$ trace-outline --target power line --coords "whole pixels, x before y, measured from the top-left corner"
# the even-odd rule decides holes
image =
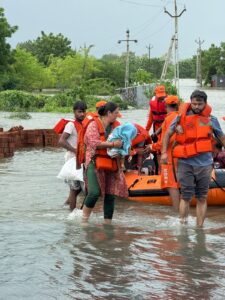
[[[119,1],[123,2],[136,5],[141,6],[158,7],[161,7],[161,5],[147,4],[142,3],[129,0],[121,0]]]

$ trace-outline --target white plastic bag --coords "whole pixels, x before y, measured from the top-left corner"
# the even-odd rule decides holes
[[[65,163],[57,176],[57,178],[65,180],[73,180],[84,181],[83,176],[83,165],[81,165],[81,168],[77,170],[76,167],[76,161],[75,157],[74,157],[70,159]]]

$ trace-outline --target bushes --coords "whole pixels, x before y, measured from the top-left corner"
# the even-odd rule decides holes
[[[38,94],[34,94],[26,92],[14,90],[4,91],[0,92],[0,111],[23,112],[39,111],[44,112],[71,112],[73,105],[75,101],[80,99],[86,102],[89,111],[95,111],[95,103],[100,100],[98,97],[91,95],[84,94],[82,89],[77,88],[68,92],[56,94],[53,96]],[[108,101],[112,101],[119,105],[120,109],[127,109],[127,103],[122,101],[119,96],[112,96],[106,100]]]
[[[114,97],[113,95],[110,99],[110,101],[111,101],[117,104],[121,110],[125,110],[128,109],[128,102],[124,101],[119,97],[121,96],[116,95]]]
[[[40,108],[44,106],[47,98],[47,96],[41,95],[35,95],[21,91],[16,91],[11,90],[7,91],[4,91],[0,92],[0,110],[5,111],[19,112],[22,111],[36,111]]]

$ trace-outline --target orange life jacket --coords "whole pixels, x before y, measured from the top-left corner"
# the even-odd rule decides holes
[[[183,105],[181,105],[180,112],[178,116],[179,119],[177,125],[176,129],[175,144],[173,151],[173,156],[179,158],[186,158],[198,155],[198,154],[206,152],[212,152],[212,132],[213,134],[210,115],[212,108],[207,104],[205,108],[200,114],[187,115],[188,110],[190,110],[190,103],[186,103]]]
[[[58,134],[61,134],[64,130],[65,127],[67,123],[72,122],[73,122],[77,132],[77,136],[76,155],[76,162],[77,160],[76,168],[79,169],[80,169],[82,161],[82,157],[84,156],[84,150],[81,143],[79,142],[82,140],[83,134],[83,128],[82,123],[74,119],[65,119],[63,118],[56,124],[53,130]]]
[[[118,169],[117,163],[116,159],[110,157],[107,153],[107,149],[106,148],[104,149],[96,149],[96,169],[101,170],[113,171],[117,171]],[[103,126],[101,121],[100,121],[99,117],[95,117],[93,118],[97,125],[100,136],[100,140],[103,142],[105,142],[107,140],[105,136],[105,130]],[[112,123],[112,129],[113,129],[120,125],[120,124],[117,120]]]
[[[63,118],[59,120],[53,129],[57,134],[59,134],[63,133],[65,127],[67,123],[72,122],[73,122],[77,131],[77,133],[80,129],[81,122],[80,124],[77,120],[73,119],[69,119]]]
[[[102,129],[104,134],[104,130],[103,126],[101,129],[101,123],[98,117],[99,116],[97,112],[90,112],[88,113],[87,113],[85,118],[82,122],[82,124],[83,128],[78,137],[78,143],[76,159],[77,157],[77,163],[78,167],[83,163],[85,162],[85,149],[84,136],[87,128],[89,124],[93,121],[94,121],[97,123],[99,132],[101,132],[100,135],[101,137]],[[114,128],[120,125],[120,124],[116,119],[113,124],[113,128]],[[106,149],[104,149],[106,153],[107,155]],[[102,148],[101,150],[103,150]]]
[[[77,149],[76,155],[77,163],[78,168],[80,168],[81,164],[83,164],[85,161],[85,150],[84,137],[86,130],[88,126],[88,125],[95,119],[93,118],[98,116],[98,113],[96,112],[88,112],[85,117],[83,121],[82,122],[82,130],[78,136]]]
[[[155,95],[150,101],[149,103],[150,107],[152,113],[153,123],[161,123],[163,122],[165,118],[167,113],[166,109],[166,105],[165,101],[158,101],[158,99]]]
[[[140,143],[146,141],[147,141],[147,142],[151,140],[150,136],[147,130],[140,125],[135,123],[134,122],[134,126],[135,126],[137,130],[137,134],[135,138],[132,141],[131,146],[134,147]]]

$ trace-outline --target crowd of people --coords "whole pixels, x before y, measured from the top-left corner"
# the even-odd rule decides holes
[[[87,108],[85,102],[77,101],[74,105],[74,120],[68,120],[64,125],[58,144],[67,150],[65,160],[76,157],[76,167],[84,166],[84,183],[78,180],[67,180],[70,190],[66,203],[70,205],[72,211],[76,206],[77,197],[81,190],[85,190],[85,198],[82,207],[82,222],[86,224],[99,197],[103,197],[104,223],[109,224],[113,217],[115,200],[116,196],[127,198],[128,194],[124,171],[130,168],[142,172],[143,163],[147,158],[153,167],[153,173],[161,176],[161,183],[163,188],[168,190],[175,211],[179,211],[181,223],[187,223],[190,202],[195,195],[197,201],[196,208],[197,226],[202,226],[206,215],[207,203],[207,196],[213,168],[225,168],[225,153],[222,149],[225,145],[225,136],[216,117],[212,116],[212,109],[207,103],[207,96],[204,91],[196,90],[191,94],[190,102],[184,103],[175,95],[167,95],[165,86],[161,85],[155,87],[155,94],[149,103],[149,113],[147,123],[145,128],[135,123],[120,124],[118,120],[121,116],[118,105],[112,102],[100,101],[96,103],[96,112],[86,113]]]

